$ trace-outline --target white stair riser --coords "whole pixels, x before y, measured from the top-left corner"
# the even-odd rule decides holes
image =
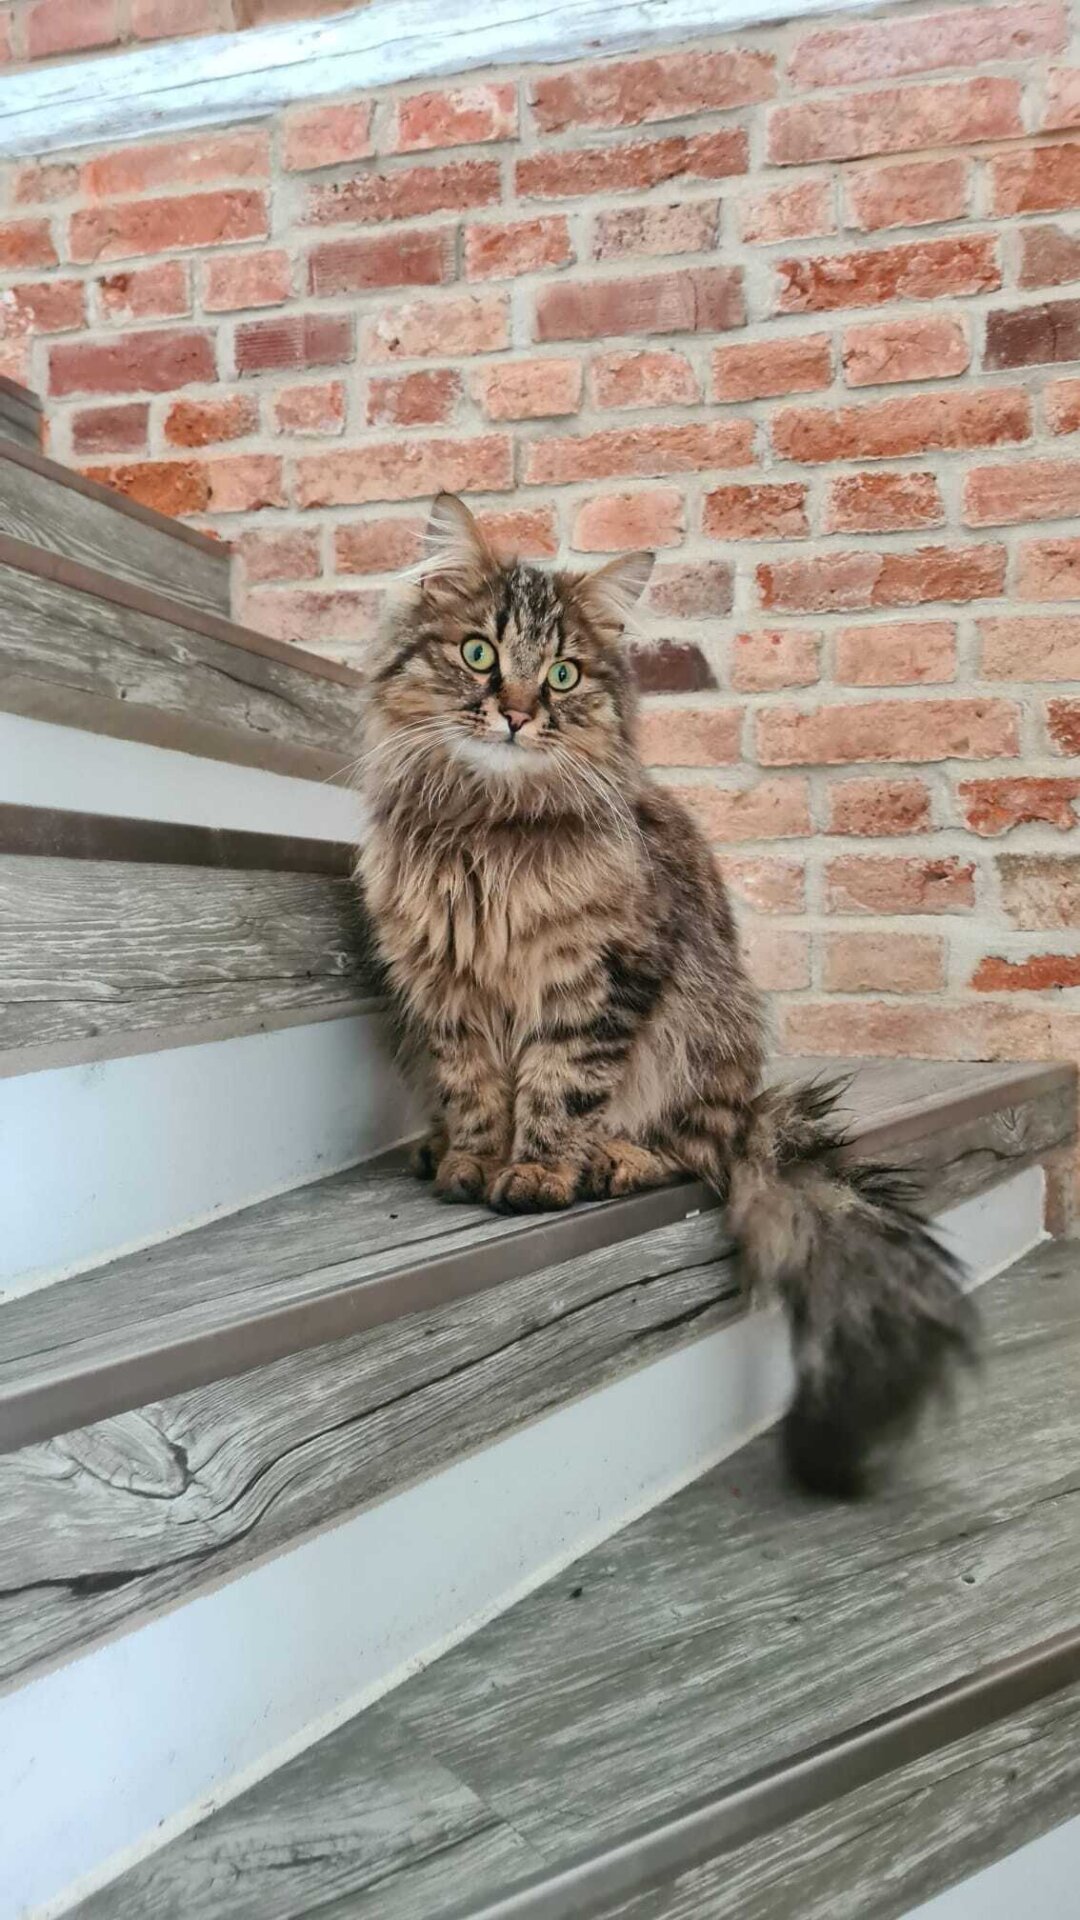
[[[250,1034],[0,1079],[0,1299],[17,1295],[367,1158],[415,1131],[416,1115],[389,1053],[382,1017],[375,1011]]]
[[[0,712],[0,803],[352,843],[361,834],[362,812],[358,796],[344,786],[302,779]]]
[[[1,1920],[30,1908],[45,1920],[267,1773],[732,1451],[777,1418],[791,1389],[787,1338],[775,1314],[746,1317],[505,1438],[502,1442],[0,1700],[0,1800],[13,1857],[0,1864]],[[1042,1239],[1043,1176],[1031,1168],[942,1217],[958,1251],[981,1281]]]
[[[1010,1855],[909,1912],[904,1920],[1015,1920],[1018,1914],[1029,1913],[1033,1920],[1075,1920],[1080,1906],[1080,1816],[1021,1847]]]

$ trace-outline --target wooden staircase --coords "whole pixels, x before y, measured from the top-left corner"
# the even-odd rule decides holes
[[[387,1051],[375,969],[347,875],[362,820],[347,781],[356,746],[357,676],[229,623],[227,553],[218,545],[65,472],[31,445],[34,402],[0,389],[0,548],[0,1462],[0,1919],[82,1909],[97,1916],[425,1914],[496,1893],[555,1846],[509,1839],[443,1755],[415,1774],[406,1677],[463,1641],[431,1674],[469,1672],[568,1580],[552,1574],[635,1520],[622,1542],[652,1541],[633,1578],[679,1616],[662,1516],[716,1509],[716,1540],[729,1542],[719,1482],[698,1478],[776,1420],[789,1386],[786,1342],[772,1312],[748,1310],[716,1203],[694,1184],[537,1221],[441,1207],[405,1174],[399,1149],[417,1119]],[[1073,1136],[1074,1072],[1066,1066],[865,1064],[849,1095],[861,1150],[929,1165],[932,1204],[977,1278],[1000,1271],[1041,1239],[1042,1164]],[[782,1554],[789,1523],[811,1570],[823,1516],[782,1491],[771,1446],[755,1442],[752,1500],[739,1510],[751,1559]],[[327,1804],[351,1807],[351,1837],[320,1840],[319,1872],[273,1875],[275,1844],[304,1856],[314,1781]],[[414,1875],[460,1830],[476,1833],[447,1884]],[[909,1524],[905,1475],[891,1505],[865,1510],[876,1538]],[[829,1519],[842,1553],[858,1555],[859,1519]],[[738,1772],[717,1719],[715,1781]],[[948,1477],[957,1429],[929,1457]],[[1023,1272],[993,1293],[1012,1314]],[[573,1841],[600,1843],[614,1814]],[[651,1810],[627,1797],[624,1826]],[[371,1701],[403,1702],[400,1723]]]

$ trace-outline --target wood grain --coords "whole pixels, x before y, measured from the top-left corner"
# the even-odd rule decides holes
[[[884,1491],[868,1504],[846,1508],[798,1497],[780,1483],[771,1441],[762,1439],[590,1554],[405,1685],[76,1910],[80,1919],[280,1920],[314,1910],[338,1920],[465,1911],[545,1864],[597,1848],[833,1733],[1074,1625],[1080,1573],[1075,1436],[1080,1408],[1080,1254],[1060,1243],[1039,1250],[983,1292],[990,1334],[987,1364],[946,1429],[928,1433]],[[617,1912],[626,1920],[887,1920],[1075,1811],[1080,1765],[1080,1698],[1074,1689],[914,1765]],[[433,1763],[485,1811],[491,1830],[513,1829],[531,1856],[510,1862],[441,1854],[434,1883],[420,1769]],[[375,1806],[386,1838],[374,1856],[344,1812],[367,1833]]]
[[[36,449],[40,446],[41,428],[41,417],[40,410],[27,404],[16,393],[0,389],[0,443],[6,442],[22,447]]]
[[[173,527],[125,512],[121,496],[69,483],[76,478],[43,457],[33,463],[17,459],[0,444],[0,531],[17,539],[162,592],[182,603],[228,616],[230,604],[230,552],[227,545],[203,541],[197,546],[177,537]]]

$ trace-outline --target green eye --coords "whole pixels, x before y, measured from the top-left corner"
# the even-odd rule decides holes
[[[496,658],[495,648],[489,641],[480,636],[469,636],[461,645],[461,655],[465,663],[475,673],[488,673],[494,665]]]
[[[568,659],[559,659],[554,662],[548,670],[546,678],[549,686],[560,692],[566,692],[572,689],[579,681],[581,677],[579,666],[573,661]]]

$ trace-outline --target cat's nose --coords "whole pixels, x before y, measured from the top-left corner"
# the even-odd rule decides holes
[[[515,735],[525,725],[532,715],[525,712],[516,710],[504,710],[504,714],[511,736]]]

